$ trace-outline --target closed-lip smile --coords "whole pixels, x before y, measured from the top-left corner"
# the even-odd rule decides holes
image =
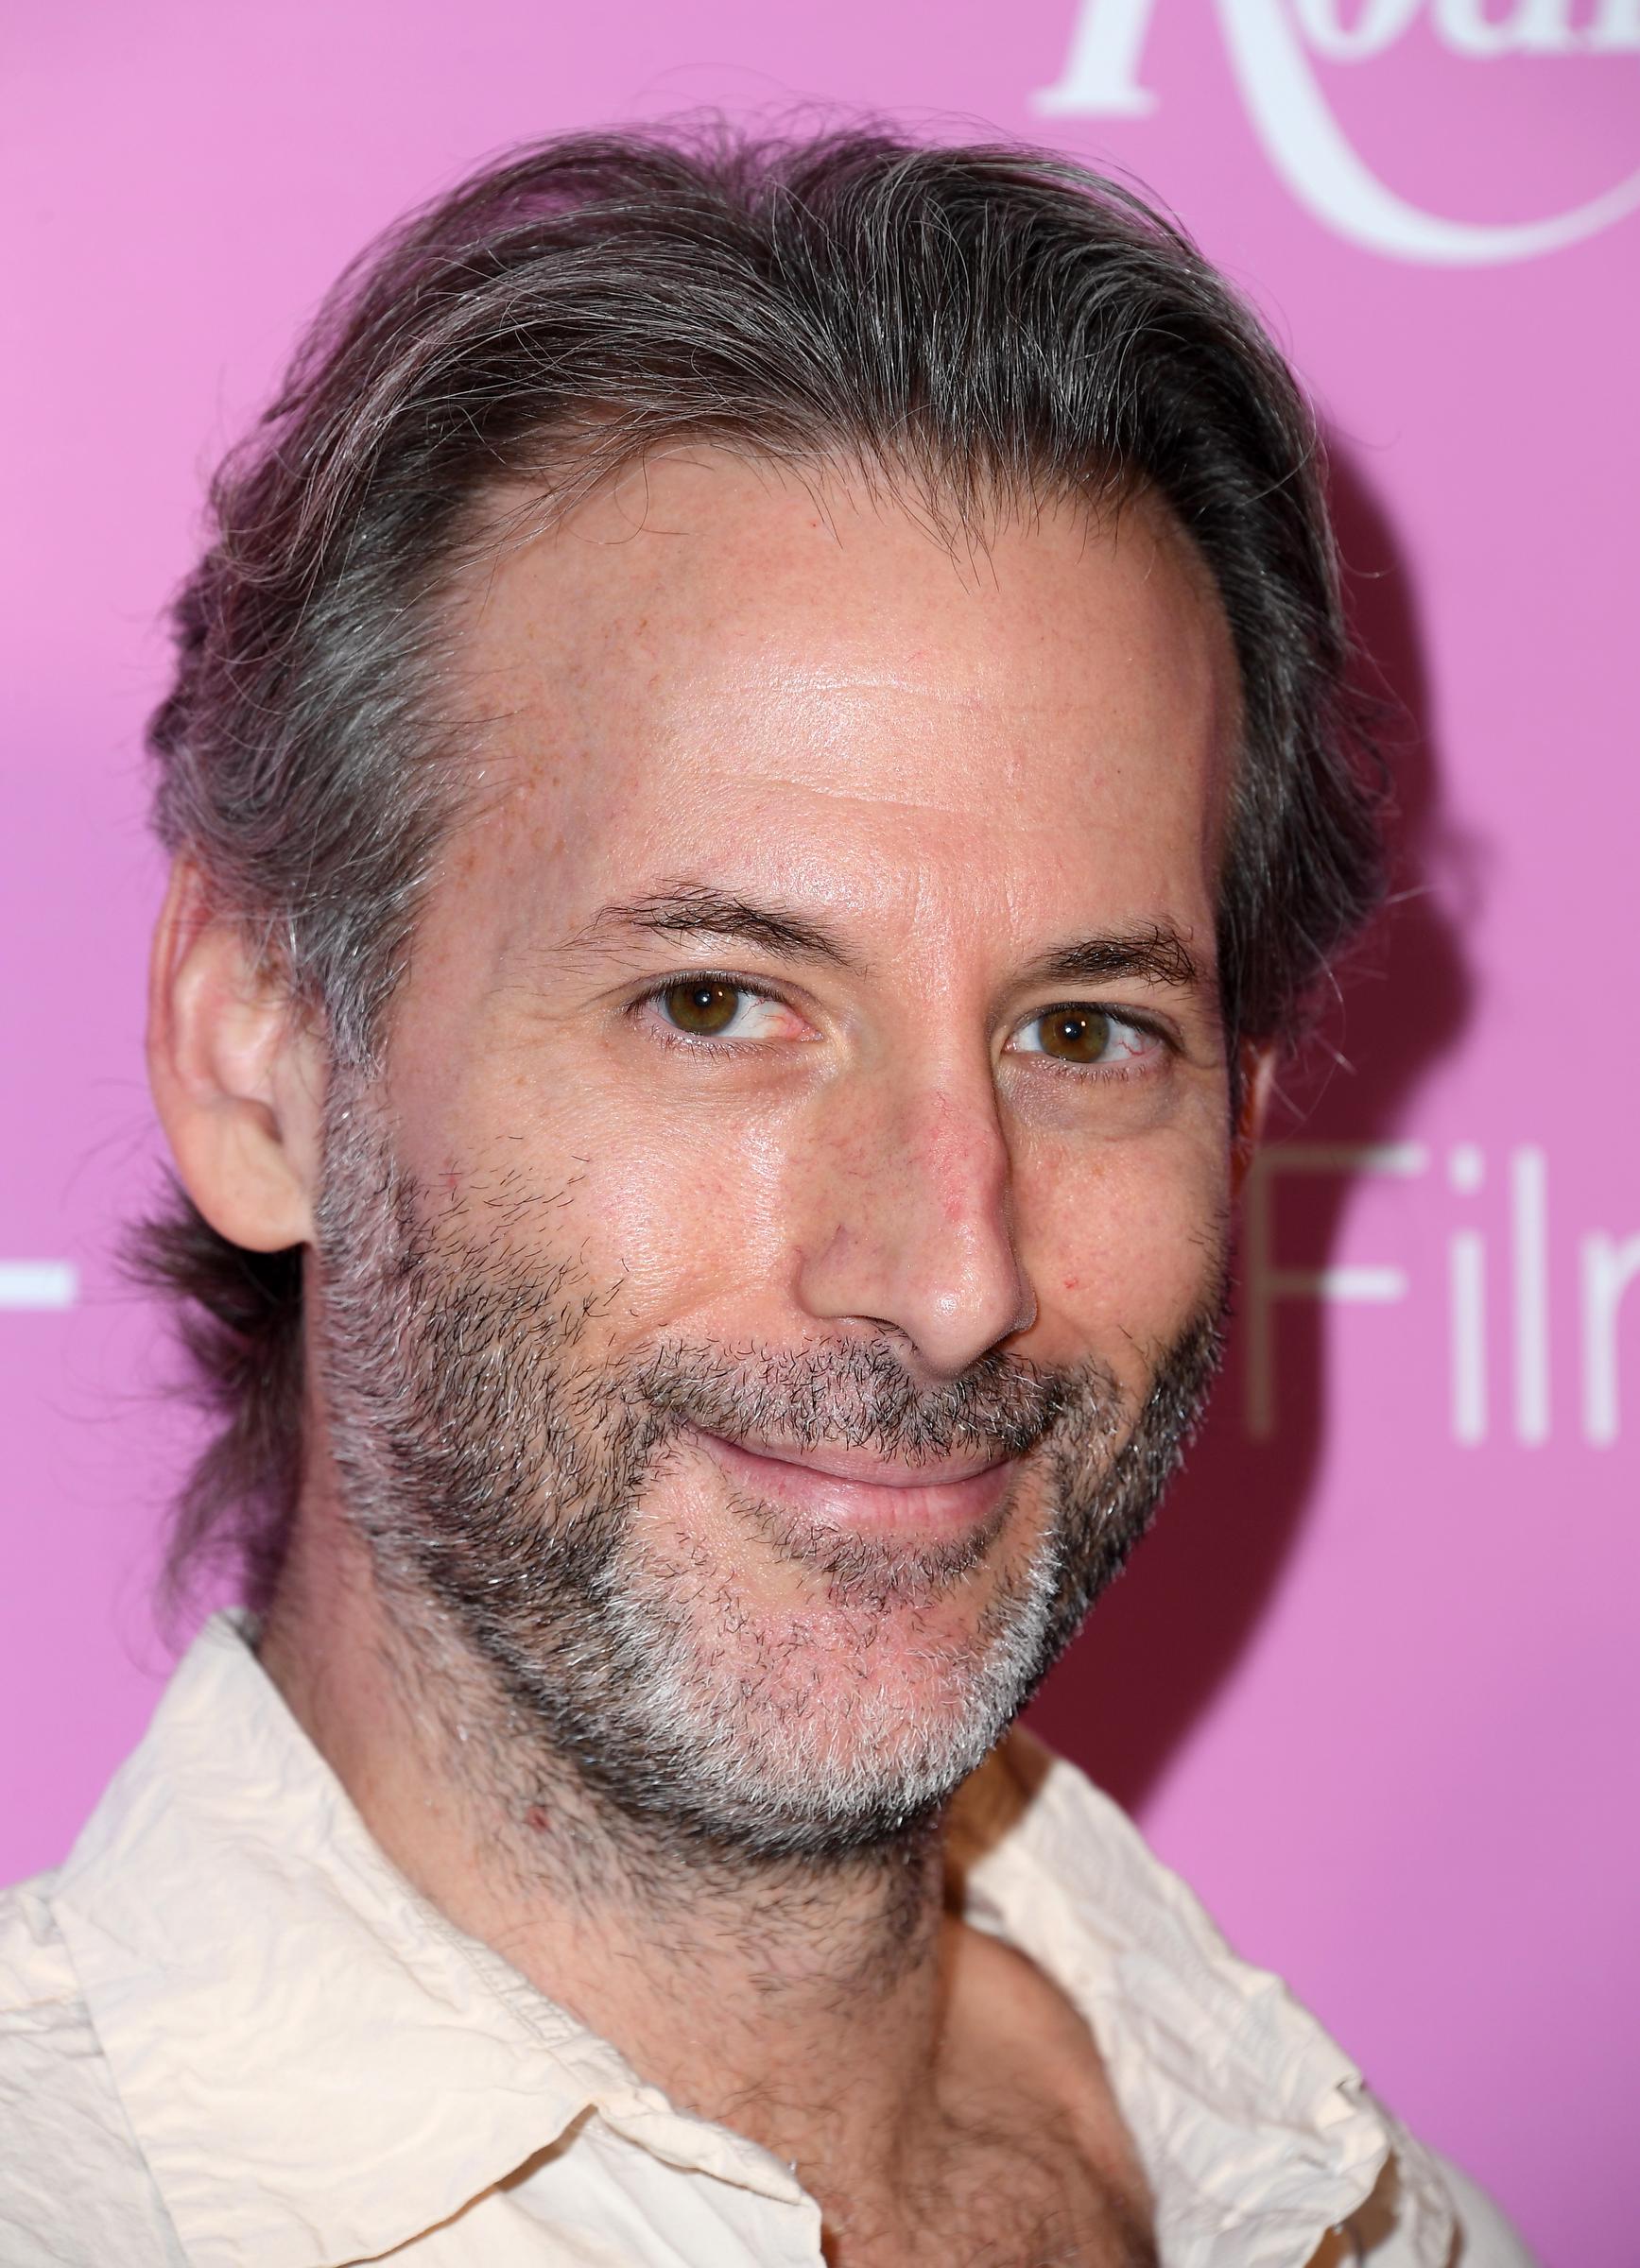
[[[812,1447],[751,1438],[734,1439],[699,1430],[696,1436],[733,1481],[790,1503],[826,1525],[884,1527],[950,1532],[981,1521],[994,1513],[1012,1478],[1018,1459],[973,1452],[919,1462],[884,1456],[868,1449],[828,1443]]]

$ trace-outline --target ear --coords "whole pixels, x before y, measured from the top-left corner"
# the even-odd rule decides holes
[[[154,1096],[183,1185],[207,1222],[231,1242],[267,1252],[311,1241],[320,1147],[325,1058],[318,1037],[294,1011],[286,990],[251,961],[241,926],[215,911],[203,876],[190,861],[178,859],[155,935],[150,971],[147,1058]]]
[[[1278,1054],[1273,1046],[1243,1041],[1239,1051],[1240,1077],[1240,1101],[1232,1147],[1232,1197],[1238,1201],[1263,1133],[1272,1091]]]

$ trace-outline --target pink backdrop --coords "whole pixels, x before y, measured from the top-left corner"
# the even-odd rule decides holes
[[[160,874],[144,834],[140,723],[165,667],[155,614],[195,545],[202,472],[264,395],[298,323],[347,255],[391,215],[506,142],[550,129],[700,105],[868,104],[941,134],[991,128],[1100,155],[1162,192],[1270,317],[1329,417],[1360,617],[1413,724],[1402,776],[1424,882],[1333,1036],[1352,1066],[1303,1083],[1304,1117],[1255,1189],[1238,1367],[1188,1483],[1041,1707],[1046,1729],[1129,1801],[1249,1955],[1281,1966],[1408,2120],[1492,2185],[1548,2259],[1614,2268],[1639,2258],[1631,2141],[1636,2002],[1633,1572],[1640,1401],[1640,1194],[1633,1170],[1633,869],[1640,817],[1632,703],[1640,240],[1640,0],[920,0],[795,9],[751,0],[612,0],[589,12],[540,0],[150,1],[139,10],[67,3],[10,23],[3,187],[9,249],[6,752],[0,1320],[7,1450],[0,1511],[0,1879],[54,1863],[147,1715],[167,1661],[147,1602],[155,1530],[188,1426],[171,1404],[161,1320],[118,1290],[108,1254],[154,1170],[139,1052],[144,946]]]

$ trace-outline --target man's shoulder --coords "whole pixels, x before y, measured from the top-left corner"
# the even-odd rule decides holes
[[[50,1902],[55,1877],[44,1875],[0,1892],[0,2257],[9,2268],[104,2268],[116,2259],[124,2268],[174,2268],[182,2260],[122,2106]]]

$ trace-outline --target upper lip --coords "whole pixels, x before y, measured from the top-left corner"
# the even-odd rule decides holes
[[[837,1478],[872,1486],[906,1488],[959,1482],[990,1470],[1009,1460],[996,1454],[976,1453],[914,1462],[887,1458],[868,1449],[828,1444],[812,1448],[754,1437],[711,1436],[751,1454],[802,1467]]]

